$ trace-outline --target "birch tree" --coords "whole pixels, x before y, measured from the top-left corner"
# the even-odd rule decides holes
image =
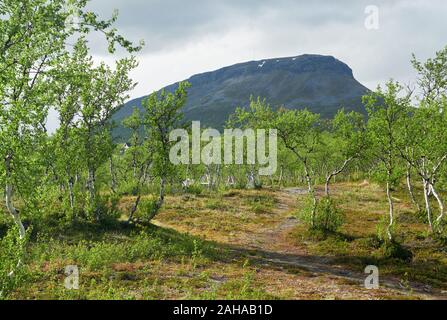
[[[326,166],[325,183],[325,193],[328,198],[329,194],[329,186],[332,179],[345,171],[354,160],[358,159],[367,152],[368,146],[367,141],[366,126],[363,115],[353,111],[348,113],[341,109],[331,122],[328,134],[326,136],[326,142],[323,148],[325,152],[321,157]]]
[[[138,65],[134,58],[125,58],[117,61],[114,70],[104,63],[100,63],[97,67],[94,66],[92,57],[88,55],[87,45],[84,39],[80,39],[76,46],[76,50],[80,51],[82,56],[79,63],[80,67],[79,72],[77,76],[81,78],[79,97],[79,108],[77,125],[80,133],[82,144],[82,152],[87,172],[87,186],[89,197],[89,205],[88,212],[98,219],[99,215],[96,200],[97,191],[96,178],[96,174],[98,169],[111,155],[113,151],[113,145],[110,131],[112,126],[110,119],[111,115],[121,106],[128,97],[128,92],[134,88],[135,84],[129,76],[129,72]]]
[[[126,164],[126,169],[131,168],[133,169],[125,174],[125,179],[131,181],[132,193],[136,198],[131,207],[128,219],[128,223],[134,221],[134,216],[138,209],[142,198],[142,188],[147,181],[148,180],[153,159],[154,147],[151,140],[146,137],[147,132],[142,130],[143,122],[143,117],[138,108],[135,108],[131,116],[127,118],[123,121],[123,125],[131,130],[131,135],[128,142],[129,146],[124,156],[124,161]]]
[[[389,213],[388,224],[386,231],[389,240],[393,241],[392,228],[395,222],[394,215],[394,201],[392,195],[392,186],[397,184],[400,178],[398,167],[399,167],[399,136],[408,113],[409,100],[408,97],[400,98],[403,89],[397,82],[391,81],[387,83],[385,91],[378,87],[377,91],[370,94],[364,97],[364,102],[369,115],[368,130],[370,135],[373,155],[379,162],[384,172],[384,181],[386,185],[386,192],[389,208]]]
[[[123,120],[123,126],[131,130],[131,134],[128,143],[129,147],[126,153],[131,156],[131,161],[132,175],[134,179],[137,177],[138,162],[138,158],[140,158],[142,152],[141,148],[143,139],[141,138],[142,118],[141,114],[138,108],[135,108],[132,114],[127,118]]]
[[[152,168],[152,177],[159,180],[159,194],[157,199],[147,214],[147,219],[150,221],[156,216],[164,203],[167,180],[174,171],[174,166],[170,161],[170,150],[174,143],[170,141],[169,135],[171,131],[182,127],[182,115],[181,110],[186,103],[187,95],[187,90],[191,85],[187,82],[180,82],[175,92],[168,92],[164,90],[151,94],[143,103],[143,107],[145,112],[144,119],[144,125],[147,132],[147,138],[154,149],[150,151],[153,155]]]
[[[60,1],[6,1],[1,2],[0,9],[0,71],[0,155],[2,161],[2,186],[4,186],[6,208],[18,227],[21,239],[25,237],[25,231],[19,212],[14,203],[14,195],[23,182],[23,173],[33,166],[33,155],[39,148],[45,133],[45,122],[51,97],[48,93],[50,82],[46,72],[51,68],[51,64],[58,58],[58,53],[62,51],[68,35],[64,30],[49,34],[48,29],[64,26],[66,15],[59,9]]]
[[[318,151],[321,144],[321,125],[320,116],[306,110],[290,110],[282,108],[278,110],[273,110],[265,101],[259,98],[251,101],[250,107],[246,110],[241,108],[237,109],[235,113],[230,119],[230,124],[249,127],[276,129],[279,138],[283,145],[298,161],[303,168],[308,192],[312,202],[311,215],[311,224],[314,228],[316,222],[317,198],[315,188],[315,180],[313,164],[315,156]]]
[[[445,214],[444,203],[439,192],[437,190],[437,181],[444,165],[447,159],[447,149],[443,141],[447,140],[447,116],[441,110],[447,106],[446,104],[439,104],[432,101],[427,106],[424,102],[418,109],[414,110],[414,114],[406,128],[404,144],[411,147],[402,147],[401,152],[403,157],[411,167],[415,169],[422,182],[426,214],[430,230],[433,230],[434,226],[439,224],[442,220]],[[440,213],[434,221],[430,200],[432,194],[439,204]]]
[[[72,54],[66,52],[63,57],[59,62],[58,70],[64,70],[64,72],[58,72],[55,76],[55,81],[52,89],[54,93],[55,100],[53,106],[58,113],[59,123],[59,127],[56,131],[52,140],[55,155],[54,162],[58,172],[58,178],[68,191],[68,201],[70,210],[73,218],[75,217],[75,188],[82,170],[82,154],[80,151],[82,147],[81,138],[81,132],[78,126],[79,115],[81,103],[80,99],[82,86],[85,79],[82,75],[84,59],[87,54],[86,47],[79,43],[75,45]]]
[[[273,123],[274,128],[277,129],[278,136],[286,148],[292,152],[303,167],[309,195],[312,199],[311,220],[311,226],[315,228],[316,222],[317,198],[315,188],[315,178],[313,174],[312,159],[319,148],[321,135],[320,116],[306,110],[292,110],[280,109]]]
[[[85,9],[87,0],[28,0],[24,1],[2,0],[0,4],[0,170],[0,185],[4,192],[4,201],[8,213],[17,227],[21,243],[25,238],[26,232],[16,200],[20,197],[24,201],[33,190],[41,176],[41,164],[35,160],[42,158],[46,136],[45,125],[49,107],[55,102],[51,89],[59,60],[67,48],[68,43],[72,36],[88,33],[93,30],[102,32],[109,42],[109,50],[114,51],[116,42],[133,51],[139,49],[119,35],[113,25],[116,19],[116,14],[109,20],[99,20],[96,14]],[[76,22],[69,18],[77,15]]]
[[[422,180],[424,194],[425,208],[430,229],[431,230],[440,225],[445,215],[445,206],[441,194],[437,190],[437,182],[441,171],[447,159],[447,145],[443,142],[447,141],[447,116],[445,111],[447,106],[447,47],[437,52],[434,58],[430,58],[423,63],[418,61],[413,54],[412,64],[418,73],[417,86],[418,84],[418,95],[416,99],[418,103],[418,107],[414,112],[413,121],[406,127],[405,144],[410,145],[412,148],[402,148],[402,154],[410,166],[414,168]],[[436,219],[433,221],[430,199],[432,194],[438,203],[440,212]]]

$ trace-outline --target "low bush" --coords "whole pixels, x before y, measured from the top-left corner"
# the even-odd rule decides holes
[[[412,252],[404,247],[399,243],[395,241],[385,241],[382,245],[380,249],[381,253],[384,258],[401,260],[407,262],[411,262],[413,258],[413,256]]]
[[[317,202],[316,210],[314,219],[312,216],[313,200],[311,197],[308,197],[305,202],[301,210],[298,215],[301,220],[308,225],[310,229],[320,230],[324,232],[335,232],[344,224],[345,217],[342,211],[340,210],[332,199],[328,197],[324,197]]]
[[[11,292],[25,282],[29,275],[24,261],[26,246],[30,232],[28,230],[26,239],[20,239],[18,235],[18,227],[12,227],[7,233],[5,237],[0,240],[0,300],[6,299]]]
[[[204,191],[204,189],[201,185],[197,185],[193,184],[195,185],[191,185],[186,188],[185,187],[185,192],[189,194],[197,195],[201,195]]]

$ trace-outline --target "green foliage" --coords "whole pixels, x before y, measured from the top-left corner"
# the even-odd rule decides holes
[[[325,233],[331,233],[335,232],[343,225],[344,221],[344,216],[343,212],[339,209],[331,198],[327,197],[318,200],[316,211],[314,219],[312,215],[313,203],[313,198],[307,197],[298,215],[301,220],[309,226],[309,229],[319,230]]]
[[[29,240],[30,230],[24,239],[20,239],[18,235],[18,229],[16,226],[9,229],[6,235],[0,241],[0,300],[7,298],[11,291],[12,291],[24,283],[29,277],[27,267],[24,263],[24,259],[26,250],[26,246]]]
[[[138,217],[140,217],[142,221],[147,221],[153,218],[153,212],[158,210],[157,200],[155,199],[143,199],[140,204],[137,211]]]
[[[207,209],[214,210],[224,210],[228,209],[228,205],[224,203],[222,198],[213,198],[207,201],[206,200],[205,206]]]
[[[191,184],[193,185],[189,185],[186,189],[185,187],[185,192],[189,194],[198,195],[202,195],[200,194],[204,193],[204,187],[198,184]]]
[[[213,256],[215,248],[209,244],[190,236],[182,235],[167,234],[165,230],[159,230],[155,228],[148,228],[136,233],[134,232],[128,237],[118,240],[112,234],[108,236],[94,240],[82,240],[75,243],[70,242],[43,236],[40,237],[30,253],[30,257],[35,262],[46,263],[44,262],[63,259],[65,264],[72,264],[77,265],[87,271],[94,271],[110,269],[115,263],[133,263],[150,259],[156,260],[167,259],[177,259],[188,257],[198,262],[205,256]]]
[[[419,221],[425,224],[428,224],[428,221],[427,212],[425,208],[421,208],[421,210],[416,212],[416,216]]]
[[[124,196],[137,196],[140,190],[139,186],[137,182],[133,180],[130,180],[126,181],[121,181],[119,186],[118,193]]]
[[[150,151],[149,153],[152,178],[160,181],[159,196],[158,200],[154,202],[150,212],[145,216],[149,220],[155,217],[163,204],[165,196],[167,180],[175,176],[177,169],[170,161],[170,151],[175,142],[170,140],[170,132],[180,127],[182,116],[181,109],[186,102],[187,90],[191,85],[187,82],[181,82],[173,93],[164,91],[151,94],[143,103],[145,114],[142,122],[145,128],[147,136],[147,141],[150,146]],[[144,173],[145,169],[140,171]],[[130,120],[128,122],[135,122]]]
[[[320,228],[326,231],[333,232],[337,231],[344,223],[344,215],[342,211],[337,207],[333,199],[325,197],[319,200],[317,208],[316,223],[317,228]]]
[[[181,120],[183,116],[180,111],[186,102],[187,90],[191,85],[187,82],[181,82],[174,93],[169,93],[164,91],[151,94],[142,104],[146,112],[143,121],[147,131],[149,140],[154,147],[153,162],[155,176],[166,179],[173,170],[173,166],[169,159],[169,155],[171,148],[176,142],[170,141],[169,136],[170,132],[181,127]]]
[[[389,259],[394,259],[401,260],[407,262],[411,262],[413,258],[413,256],[412,252],[404,247],[399,243],[394,241],[385,241],[382,246],[381,249],[382,256]]]

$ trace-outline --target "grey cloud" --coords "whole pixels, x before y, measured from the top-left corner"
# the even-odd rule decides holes
[[[339,1],[261,0],[112,0],[92,0],[89,6],[104,17],[109,16],[116,7],[120,12],[117,26],[124,35],[134,41],[145,39],[146,45],[142,55],[165,54],[180,51],[205,39],[218,39],[224,37],[229,31],[243,29],[250,30],[260,36],[253,45],[253,50],[268,57],[291,55],[305,53],[319,53],[332,54],[349,64],[353,69],[359,80],[372,87],[390,77],[407,80],[413,77],[409,61],[412,51],[423,60],[447,44],[445,36],[447,9],[444,0],[343,0]],[[376,31],[369,31],[364,28],[365,10],[366,5],[377,5],[380,10],[380,29]],[[94,40],[91,45],[94,52],[105,48],[104,42]],[[228,54],[239,45],[235,42],[229,50]]]
[[[335,23],[349,24],[353,21],[361,22],[363,18],[363,10],[369,1],[329,1],[257,0],[196,0],[192,1],[176,0],[152,0],[148,1],[140,0],[92,0],[89,7],[106,17],[110,15],[114,9],[118,9],[120,13],[118,27],[130,38],[135,41],[142,38],[147,42],[146,53],[161,50],[170,50],[175,47],[180,47],[200,38],[204,35],[217,35],[228,30],[242,25],[266,28],[270,27],[265,23],[288,25],[293,28],[296,24],[305,25],[310,28]]]

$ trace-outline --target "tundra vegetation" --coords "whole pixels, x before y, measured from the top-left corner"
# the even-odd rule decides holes
[[[124,39],[114,27],[117,15],[106,21],[86,9],[86,0],[2,0],[0,6],[0,185],[4,199],[0,209],[0,298],[91,298],[108,299],[211,298],[248,299],[333,297],[333,288],[325,284],[333,264],[341,265],[351,272],[362,272],[367,264],[377,264],[383,275],[398,278],[411,289],[413,281],[445,291],[447,280],[447,236],[444,198],[447,185],[447,47],[425,62],[411,61],[418,76],[412,89],[392,80],[364,97],[365,113],[345,112],[343,108],[330,120],[304,109],[292,110],[270,105],[261,98],[252,98],[249,107],[237,109],[227,122],[229,128],[252,129],[276,129],[278,136],[278,170],[270,176],[259,176],[257,164],[172,164],[169,154],[176,142],[170,139],[171,130],[185,128],[191,135],[191,127],[182,120],[182,108],[186,102],[189,83],[183,82],[172,92],[154,92],[143,103],[143,113],[137,110],[122,124],[132,132],[127,141],[114,138],[111,116],[124,103],[135,84],[128,74],[138,65],[134,54],[141,48]],[[118,45],[130,56],[116,61],[113,66],[93,62],[87,40],[91,32],[104,35],[112,55]],[[384,289],[374,293],[363,291],[359,285],[338,279],[336,285],[346,291],[345,297],[394,297],[400,293]],[[310,258],[319,256],[327,262],[327,269],[316,277],[291,255],[305,252]],[[65,289],[62,270],[68,265],[77,265],[81,270],[81,289],[76,291]],[[60,126],[54,134],[45,130],[49,109],[57,110]],[[277,264],[270,262],[275,251],[282,257]]]

